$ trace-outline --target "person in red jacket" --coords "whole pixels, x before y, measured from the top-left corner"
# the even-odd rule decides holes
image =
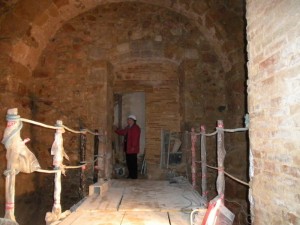
[[[128,125],[123,129],[117,129],[115,132],[119,135],[125,136],[124,137],[124,151],[126,154],[126,161],[129,173],[129,174],[128,178],[135,179],[137,179],[138,172],[137,161],[137,154],[139,153],[140,141],[140,135],[141,131],[139,126],[136,123],[136,116],[132,115],[129,115],[127,119],[127,123]]]

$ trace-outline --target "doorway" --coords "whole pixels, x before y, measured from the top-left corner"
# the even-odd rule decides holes
[[[145,138],[146,124],[146,120],[145,97],[145,92],[133,92],[131,93],[120,93],[114,95],[115,102],[114,107],[114,120],[113,125],[118,128],[123,128],[127,126],[127,119],[129,115],[135,115],[137,119],[137,125],[141,128],[140,145],[140,152],[138,155],[138,159],[144,158],[145,150],[145,146],[146,142]],[[114,158],[115,164],[125,164],[125,157],[123,149],[123,137],[118,136],[116,135],[114,139],[114,152],[115,150]],[[140,165],[140,160],[138,160],[138,161]]]

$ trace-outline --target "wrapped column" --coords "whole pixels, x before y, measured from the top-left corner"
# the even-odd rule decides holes
[[[58,218],[60,218],[61,210],[62,212],[61,205],[61,177],[62,171],[64,174],[63,161],[64,153],[63,144],[63,140],[62,135],[65,131],[63,127],[62,128],[63,122],[59,120],[56,122],[56,126],[60,127],[60,128],[56,130],[54,143],[53,144],[51,150],[51,155],[53,155],[53,165],[55,170],[58,170],[55,174],[54,182],[55,186],[54,193],[54,204],[52,210],[52,214],[53,214]]]
[[[224,145],[224,125],[222,120],[218,120],[217,125],[217,148],[218,174],[217,181],[216,183],[218,195],[222,198],[222,202],[224,205],[224,201],[225,183],[224,166],[224,162],[226,153]]]
[[[26,143],[31,139],[22,140],[20,133],[23,125],[18,114],[18,108],[8,109],[6,118],[7,120],[7,125],[5,129],[2,142],[5,146],[6,150],[7,168],[4,173],[6,177],[5,192],[6,203],[5,208],[5,218],[15,221],[14,208],[15,210],[15,179],[16,175],[20,172],[27,173],[31,173],[41,168],[34,154],[27,148]]]

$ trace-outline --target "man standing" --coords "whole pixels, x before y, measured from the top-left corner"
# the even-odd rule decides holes
[[[138,170],[137,165],[137,154],[139,153],[140,139],[140,135],[141,131],[139,126],[136,123],[136,116],[132,115],[129,115],[127,119],[127,123],[128,125],[123,129],[117,129],[115,132],[119,135],[125,136],[124,137],[124,151],[126,154],[126,161],[129,173],[129,174],[128,178],[135,179],[137,179]]]

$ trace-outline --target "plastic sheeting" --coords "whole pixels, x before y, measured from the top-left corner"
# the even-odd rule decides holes
[[[65,152],[64,150],[63,143],[63,139],[62,135],[65,131],[62,127],[61,129],[57,129],[55,134],[54,141],[51,148],[51,155],[53,155],[53,165],[56,169],[60,168],[61,169],[63,174],[64,174],[63,158],[65,157],[68,161],[69,159],[69,158]]]
[[[5,197],[6,201],[5,208],[5,218],[10,220],[15,221],[14,208],[15,210],[15,176],[20,172],[31,173],[41,168],[34,154],[29,150],[25,144],[30,139],[26,139],[23,141],[20,135],[20,132],[22,128],[22,123],[20,120],[20,116],[17,115],[17,109],[9,109],[7,113],[7,126],[5,129],[3,138],[2,143],[4,144],[7,151],[6,153],[7,163],[7,168],[4,173],[6,177],[5,188]]]
[[[69,211],[62,213],[61,200],[61,174],[65,174],[65,171],[63,163],[63,159],[65,158],[69,161],[69,158],[65,152],[64,150],[63,143],[63,137],[62,135],[65,131],[63,127],[62,126],[62,121],[57,121],[57,125],[62,127],[59,129],[57,129],[55,135],[51,150],[51,155],[53,155],[53,165],[57,171],[55,175],[54,182],[55,183],[54,190],[54,204],[52,210],[52,212],[48,212],[46,215],[45,220],[47,225],[53,224],[57,224],[56,222],[63,218],[68,214],[69,214]]]
[[[31,173],[41,168],[38,161],[35,156],[28,148],[26,145],[26,141],[27,140],[23,141],[20,135],[20,131],[22,128],[22,122],[18,120],[14,120],[12,121],[8,121],[7,126],[5,129],[3,138],[2,142],[7,150],[6,156],[7,160],[7,167],[6,176],[9,171],[14,170],[18,173],[18,172]]]
[[[18,225],[18,223],[14,221],[7,219],[0,218],[0,225]]]

